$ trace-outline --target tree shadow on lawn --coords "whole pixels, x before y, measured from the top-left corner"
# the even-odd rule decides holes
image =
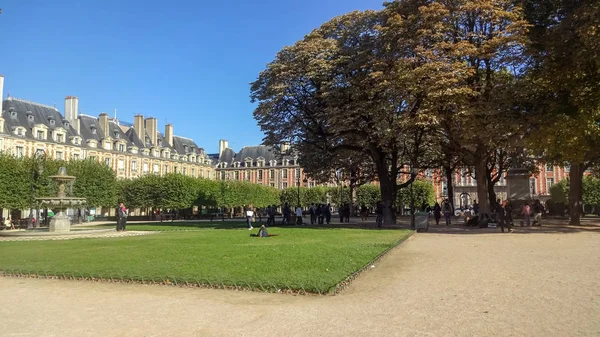
[[[514,224],[514,232],[511,234],[568,234],[586,232],[600,234],[600,221],[597,219],[581,219],[581,226],[570,226],[567,219],[559,219],[545,218],[542,222],[542,226],[520,226],[521,219],[515,219]],[[440,234],[507,234],[501,232],[500,227],[492,228],[467,227],[463,225],[455,224],[449,226],[441,225],[431,225],[428,231],[423,233]]]
[[[573,233],[587,232],[600,234],[600,219],[595,217],[581,219],[581,226],[569,226],[568,219],[558,218],[544,218],[541,226],[532,227],[520,226],[520,218],[515,219],[514,223],[515,225],[513,234],[550,234]],[[329,225],[280,226],[291,228],[324,229],[342,229],[381,230],[411,230],[410,225],[410,217],[398,217],[396,225],[388,225],[381,228],[377,227],[375,221],[361,221],[360,218],[351,218],[351,223],[345,223],[336,222]],[[444,225],[442,220],[439,225],[430,224],[428,231],[420,233],[445,234],[502,234],[500,227],[492,228],[488,228],[468,227],[463,225],[464,221],[462,218],[452,218],[453,224],[449,226]]]

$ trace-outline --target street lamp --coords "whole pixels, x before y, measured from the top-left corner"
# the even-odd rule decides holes
[[[343,184],[341,179],[342,177],[342,171],[343,170],[339,169],[336,171],[336,175],[339,186],[339,201],[337,206],[338,208],[338,213],[341,208],[342,200],[342,192]]]
[[[300,175],[298,175],[297,180],[297,185],[298,191],[297,189],[298,196],[297,194],[298,200],[298,206],[302,207],[301,206],[300,189],[301,184],[300,183]],[[308,180],[306,178],[302,180],[302,182],[307,183]]]
[[[221,203],[220,207],[221,207],[222,220],[224,220],[225,200],[225,196],[227,187],[228,187],[225,181],[230,179],[229,178],[229,172],[223,171],[221,173]]]
[[[44,168],[43,165],[46,159],[46,154],[45,150],[41,149],[37,149],[33,157],[31,172],[32,176],[30,200],[30,209],[27,229],[34,229],[33,222],[33,214],[34,200],[35,186],[43,172]]]
[[[417,174],[417,170],[413,167],[412,166],[410,172],[412,181],[410,186],[411,202],[410,208],[411,216],[411,229],[415,229],[415,202],[413,186],[414,186],[414,178],[415,178]]]

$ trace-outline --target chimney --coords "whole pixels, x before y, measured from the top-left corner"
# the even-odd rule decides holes
[[[73,125],[78,135],[81,135],[81,125],[80,127],[81,123],[81,119],[79,118],[78,117],[75,121],[75,123]]]
[[[75,121],[77,120],[78,116],[78,97],[72,96],[67,96],[65,99],[65,107],[64,111],[65,115],[65,119],[75,126]]]
[[[168,144],[172,147],[173,145],[173,125],[171,124],[166,124],[165,127],[165,137]]]
[[[138,114],[134,116],[134,124],[133,126],[134,130],[141,141],[145,146],[145,134],[144,119],[143,115],[139,114]]]
[[[157,135],[158,131],[157,124],[157,119],[152,117],[148,117],[150,118],[145,119],[145,127],[150,138],[151,143],[153,146],[157,146]]]
[[[221,156],[223,152],[227,147],[228,149],[228,141],[226,140],[221,140],[223,139],[219,140],[219,156]]]
[[[4,76],[0,74],[0,111],[1,109],[2,102],[4,98],[3,93],[4,80]]]
[[[110,136],[109,127],[109,116],[105,113],[104,112],[99,115],[99,124],[100,128],[103,132],[104,136],[104,138],[106,138]]]

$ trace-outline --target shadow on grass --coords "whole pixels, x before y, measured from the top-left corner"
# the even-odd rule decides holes
[[[600,221],[596,218],[585,218],[581,219],[581,225],[577,226],[569,226],[568,219],[554,218],[549,218],[542,221],[542,226],[520,226],[521,219],[516,219],[514,222],[515,225],[513,234],[569,234],[586,232],[591,233],[596,233],[600,234]],[[450,226],[440,225],[434,225],[429,227],[429,231],[424,233],[439,234],[503,234],[500,227],[494,228],[486,228],[468,227],[455,224]]]

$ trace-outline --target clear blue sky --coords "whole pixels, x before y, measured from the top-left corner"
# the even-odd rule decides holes
[[[76,0],[0,0],[0,73],[5,76],[4,98],[8,92],[13,96],[49,105],[55,104],[63,112],[65,95],[79,96],[80,111],[95,116],[102,112],[112,113],[116,108],[119,120],[132,122],[135,113],[158,118],[161,133],[166,122],[174,124],[174,134],[191,138],[210,153],[217,152],[219,139],[227,139],[236,151],[243,146],[260,144],[263,136],[252,116],[254,107],[249,98],[249,84],[283,46],[292,44],[332,17],[354,10],[381,9],[383,0],[292,0],[232,1]]]

